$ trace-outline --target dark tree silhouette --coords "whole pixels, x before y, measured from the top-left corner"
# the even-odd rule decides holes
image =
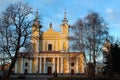
[[[120,44],[116,43],[113,45],[111,45],[111,47],[109,59],[109,64],[107,65],[110,65],[110,68],[109,68],[111,72],[109,73],[115,74],[119,74],[120,76],[120,69],[119,71],[120,67]]]
[[[2,13],[1,20],[0,20],[2,24],[1,26],[2,30],[0,32],[1,36],[0,37],[0,41],[3,43],[0,45],[0,49],[3,53],[4,55],[6,52],[6,56],[11,62],[11,64],[8,71],[7,77],[9,77],[9,75],[12,71],[14,68],[14,66],[16,62],[18,55],[19,51],[20,53],[21,48],[25,47],[29,44],[30,40],[31,32],[32,31],[31,28],[33,24],[35,18],[32,19],[31,16],[33,16],[33,11],[31,7],[27,4],[21,2],[17,2],[17,3],[12,4],[8,6],[6,10]]]

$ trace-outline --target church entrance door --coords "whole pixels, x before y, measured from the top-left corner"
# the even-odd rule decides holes
[[[52,74],[52,67],[50,65],[47,69],[47,74],[50,75]]]
[[[71,75],[75,74],[74,73],[74,69],[71,69]]]

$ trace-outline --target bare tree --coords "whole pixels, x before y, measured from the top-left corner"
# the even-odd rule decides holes
[[[89,28],[89,32],[90,36],[88,36],[88,42],[92,44],[91,45],[90,44],[92,53],[94,65],[96,64],[96,57],[100,56],[99,55],[99,52],[101,49],[104,42],[104,41],[108,35],[108,30],[107,32],[108,29],[105,22],[101,16],[99,16],[99,14],[95,12],[93,12],[89,13],[86,17],[87,28],[88,26]]]
[[[1,43],[0,48],[3,52],[4,53],[6,53],[6,57],[11,60],[11,64],[8,71],[8,75],[7,75],[9,78],[9,75],[12,71],[14,68],[14,66],[16,62],[18,54],[22,48],[27,46],[28,45],[30,41],[31,31],[32,31],[31,28],[33,24],[34,21],[35,20],[30,17],[33,16],[33,11],[31,7],[27,4],[21,2],[17,2],[17,3],[9,5],[6,10],[2,13],[1,20],[2,26],[1,24],[2,30],[0,32],[1,36],[0,41],[2,41],[2,45]]]
[[[85,22],[81,19],[80,19],[72,26],[70,26],[70,34],[71,32],[70,36],[70,40],[71,42],[70,43],[71,47],[70,48],[74,51],[79,51],[85,53],[85,49],[86,51],[85,46],[86,46],[85,43],[86,31]],[[86,63],[86,56],[84,53],[84,59]],[[77,58],[77,55],[76,56]]]
[[[104,41],[106,38],[108,34],[108,30],[107,32],[108,29],[105,22],[101,16],[99,16],[99,14],[95,12],[90,12],[84,19],[80,19],[72,26],[71,27],[71,38],[70,38],[72,42],[71,43],[72,46],[74,50],[75,50],[85,53],[85,56],[88,61],[89,59],[89,61],[94,63],[94,67],[96,64],[96,58],[98,58],[100,54],[100,51],[104,42]],[[89,54],[89,58],[88,56]]]
[[[82,19],[80,19],[76,22],[77,23],[72,26],[71,27],[71,31],[72,33],[70,37],[70,41],[71,39],[73,44],[72,45],[72,49],[74,50],[78,50],[82,52],[84,52],[84,37],[83,37],[85,33],[84,30],[84,26],[85,28],[84,24],[85,25]]]

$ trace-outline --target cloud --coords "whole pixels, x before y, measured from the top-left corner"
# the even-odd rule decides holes
[[[113,10],[111,8],[107,8],[106,13],[111,14],[113,14]]]
[[[108,20],[118,20],[116,21],[120,20],[119,18],[120,16],[120,12],[118,10],[114,10],[111,8],[107,8],[106,11],[106,13]]]
[[[110,21],[111,20],[115,19],[116,15],[114,14],[116,14],[113,10],[112,8],[107,8],[106,11],[107,17]]]
[[[111,8],[107,8],[106,11],[106,17],[108,21],[109,23],[110,21],[109,26],[109,27],[114,28],[119,28],[120,31],[120,17],[119,19],[120,15],[120,12],[114,9],[114,10]]]

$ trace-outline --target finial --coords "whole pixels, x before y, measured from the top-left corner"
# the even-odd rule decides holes
[[[36,11],[36,19],[38,19],[38,11]]]
[[[62,20],[62,24],[68,24],[68,21],[66,17],[66,10],[64,13],[64,19]]]
[[[38,16],[38,11],[36,11],[34,22],[35,25],[39,25]]]
[[[50,30],[52,27],[52,23],[50,21],[49,27],[50,25]]]
[[[66,19],[66,10],[64,13],[64,19]]]

